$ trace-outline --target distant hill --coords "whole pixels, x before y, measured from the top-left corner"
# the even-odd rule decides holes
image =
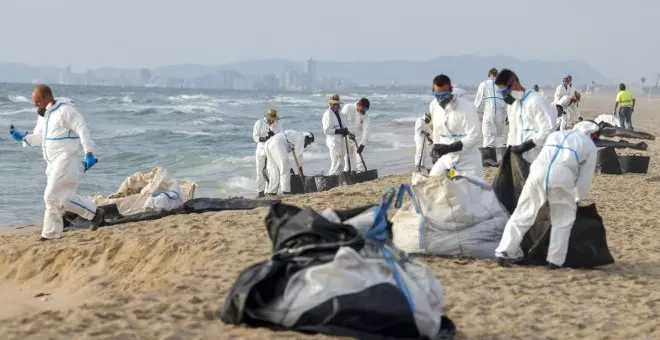
[[[506,56],[500,56],[482,57],[466,55],[462,56],[439,57],[433,60],[419,62],[411,61],[371,61],[339,62],[317,61],[317,77],[334,77],[345,78],[359,84],[390,84],[396,80],[399,84],[422,85],[431,83],[433,77],[440,73],[448,74],[454,83],[459,84],[474,85],[484,80],[489,69],[495,67],[499,69],[509,68],[515,71],[520,77],[523,83],[529,86],[534,84],[545,85],[554,85],[559,84],[565,74],[572,74],[575,85],[595,82],[601,84],[612,84],[611,80],[604,76],[601,72],[582,61],[566,61],[556,62],[532,60],[526,61]],[[243,73],[279,73],[288,68],[303,72],[304,62],[294,62],[282,60],[259,60],[232,63],[219,66],[220,69],[233,69]],[[154,73],[160,73],[161,69],[155,69]],[[173,65],[168,70],[177,69]]]
[[[402,85],[430,85],[433,77],[441,72],[449,75],[454,83],[461,85],[475,85],[485,79],[487,71],[492,67],[512,69],[518,73],[524,85],[555,85],[561,82],[564,75],[568,73],[572,75],[576,86],[593,82],[608,85],[614,83],[594,68],[582,61],[564,61],[556,62],[533,60],[523,60],[501,55],[484,57],[465,55],[441,57],[427,61],[366,61],[344,62],[316,61],[317,78],[329,77],[342,78],[360,84],[386,85],[395,82]],[[263,74],[270,73],[279,74],[288,69],[293,69],[302,73],[305,62],[274,59],[246,61],[210,66],[191,64],[173,65],[151,69],[154,76],[169,78],[191,78],[215,73],[225,70],[234,70],[244,74]],[[7,82],[58,81],[61,69],[53,67],[34,67],[18,63],[0,63],[0,81]],[[130,69],[105,68],[91,71],[98,77],[117,77],[122,74],[128,77],[137,77],[139,69]]]

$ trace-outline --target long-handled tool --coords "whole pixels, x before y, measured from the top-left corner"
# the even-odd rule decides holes
[[[418,163],[417,168],[418,172],[421,172],[421,167],[423,162],[424,156],[425,147],[426,143],[426,139],[425,141],[424,139],[421,151],[420,159]]]
[[[309,191],[306,185],[304,177],[302,172],[302,168],[300,165],[295,152],[295,149],[292,149],[293,158],[296,165],[301,182],[305,193],[308,193]]]
[[[365,171],[368,170],[365,163],[363,158],[361,154],[361,152],[357,154],[359,155],[359,156],[362,164],[364,168]],[[356,146],[356,149],[359,149],[359,147],[356,140],[354,138],[353,140]]]

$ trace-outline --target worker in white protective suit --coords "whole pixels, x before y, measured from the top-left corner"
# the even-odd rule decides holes
[[[277,195],[278,191],[284,194],[291,194],[291,172],[292,168],[289,159],[289,153],[294,153],[294,160],[297,160],[302,171],[302,158],[304,149],[314,141],[314,137],[312,133],[292,130],[286,130],[276,134],[267,141],[264,148],[267,159],[269,179],[267,190],[267,196]],[[301,172],[300,176],[304,176]]]
[[[558,114],[557,123],[558,129],[562,131],[568,129],[568,127],[571,117],[578,117],[578,120],[581,116],[580,111],[578,106],[581,98],[581,92],[575,91],[570,95],[565,95],[561,97],[558,101],[553,103],[558,109],[558,112],[560,107],[563,114]]]
[[[329,151],[331,163],[330,168],[326,175],[330,176],[335,175],[339,175],[342,171],[344,167],[344,157],[346,153],[346,149],[348,144],[347,138],[350,134],[349,130],[342,120],[341,113],[341,102],[338,94],[333,94],[328,101],[329,108],[324,112],[322,120],[323,131],[326,136],[326,144]]]
[[[539,210],[548,201],[550,210],[551,228],[547,259],[550,268],[558,268],[564,264],[567,252],[570,235],[576,216],[577,206],[582,201],[587,199],[597,161],[597,149],[594,143],[600,136],[600,128],[594,121],[583,121],[575,124],[573,130],[557,131],[550,134],[537,158],[531,165],[529,175],[525,182],[515,210],[507,223],[500,243],[495,252],[500,264],[505,265],[523,258],[523,253],[520,245],[523,237],[534,223]]]
[[[431,154],[434,160],[434,165],[430,172],[430,176],[441,175],[444,170],[453,170],[456,174],[483,181],[484,175],[481,154],[478,148],[478,143],[481,136],[480,132],[478,115],[472,103],[463,97],[456,97],[452,95],[452,87],[450,77],[440,74],[433,79],[433,94],[435,98],[430,104],[429,110],[433,126],[432,138],[434,143]]]
[[[253,139],[256,144],[257,142],[256,155],[256,176],[258,195],[259,198],[265,196],[266,183],[266,179],[264,175],[266,171],[266,166],[267,160],[264,147],[265,142],[277,133],[281,131],[277,110],[273,108],[269,108],[264,114],[264,118],[256,121],[253,128]]]
[[[428,153],[433,144],[433,141],[431,137],[431,131],[430,127],[432,122],[430,113],[426,112],[423,116],[419,118],[415,121],[414,140],[416,146],[415,161],[414,171],[421,171],[421,168],[425,168],[424,162],[426,158],[426,153]]]
[[[92,230],[96,229],[103,221],[103,209],[97,207],[91,199],[82,197],[77,193],[80,162],[78,158],[78,154],[81,144],[85,155],[82,164],[85,171],[93,167],[98,161],[93,154],[93,143],[91,139],[89,130],[82,116],[75,107],[69,103],[59,102],[54,99],[52,91],[48,86],[41,84],[35,87],[32,94],[32,99],[37,109],[38,117],[36,125],[32,133],[18,130],[12,125],[10,129],[10,134],[15,140],[24,142],[24,146],[41,147],[46,166],[47,183],[44,193],[45,210],[42,231],[40,241],[61,238],[63,233],[63,217],[65,212],[71,212],[92,222]]]
[[[558,103],[563,96],[571,96],[573,92],[572,85],[572,78],[569,74],[563,78],[562,84],[558,85],[555,91],[552,103]],[[557,106],[557,108],[559,115],[563,115],[563,109],[561,106]]]
[[[495,85],[499,88],[507,105],[507,111],[509,126],[507,145],[511,147],[511,151],[522,156],[526,160],[530,163],[532,163],[540,151],[544,142],[547,137],[554,129],[555,119],[553,119],[549,103],[533,90],[527,89],[522,86],[516,74],[512,71],[504,68],[498,75],[495,81]]]
[[[348,150],[345,156],[344,163],[344,171],[347,172],[349,171],[362,172],[366,170],[363,162],[364,156],[363,152],[368,140],[370,132],[370,121],[367,112],[370,108],[370,101],[366,98],[362,98],[354,104],[347,104],[342,107],[340,115],[347,121],[345,125],[352,133],[349,137],[348,146]]]
[[[501,152],[505,145],[505,122],[506,118],[505,107],[506,106],[494,82],[498,74],[498,69],[492,68],[488,73],[488,79],[480,83],[474,102],[477,111],[483,111],[482,127],[483,143],[483,148],[493,150],[487,153],[496,155],[495,162],[499,163],[502,156]]]

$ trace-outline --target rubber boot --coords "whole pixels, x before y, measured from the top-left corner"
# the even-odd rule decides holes
[[[261,192],[258,192],[258,194],[257,198],[261,198],[265,197],[265,195],[263,191],[259,191]]]
[[[277,195],[276,193],[266,193],[265,196],[272,196],[270,197],[274,196],[278,196]]]

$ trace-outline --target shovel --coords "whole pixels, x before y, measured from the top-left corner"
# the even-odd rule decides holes
[[[298,173],[305,193],[308,193],[309,191],[306,185],[304,177],[302,171],[302,169],[297,158],[295,151],[295,149],[292,149],[293,158],[295,163],[298,170]]]
[[[361,154],[362,153],[358,153],[358,154],[365,170],[365,171],[368,170],[365,163],[363,158]],[[355,142],[356,149],[359,148],[359,147],[355,139],[353,139],[354,144]],[[350,161],[350,155],[349,157],[349,163]]]

